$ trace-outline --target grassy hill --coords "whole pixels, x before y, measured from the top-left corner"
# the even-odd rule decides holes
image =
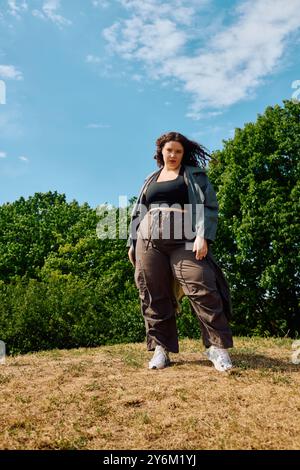
[[[200,449],[300,449],[300,366],[291,362],[291,339],[235,338],[235,348],[230,352],[236,369],[224,374],[217,372],[201,353],[203,348],[199,340],[184,340],[180,342],[180,354],[171,354],[172,367],[157,371],[149,371],[146,366],[153,353],[146,352],[145,344],[133,344],[106,346],[91,349],[55,350],[6,358],[6,363],[0,366],[1,428],[0,449],[179,449],[183,450]]]

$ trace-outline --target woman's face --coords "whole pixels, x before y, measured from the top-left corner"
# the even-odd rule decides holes
[[[173,169],[173,170],[177,169],[180,165],[183,158],[184,153],[184,149],[182,144],[180,142],[174,141],[169,141],[163,146],[162,153],[164,162],[164,166],[168,169]]]

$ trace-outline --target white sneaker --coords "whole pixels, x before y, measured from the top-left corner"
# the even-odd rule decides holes
[[[170,361],[168,353],[161,345],[157,345],[155,349],[154,354],[152,358],[149,363],[149,369],[161,369],[166,367],[170,365]]]
[[[214,365],[217,370],[221,372],[226,371],[232,368],[233,366],[230,358],[228,353],[226,349],[219,348],[212,345],[203,353]]]

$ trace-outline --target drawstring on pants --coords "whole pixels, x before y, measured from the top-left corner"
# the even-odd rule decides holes
[[[146,246],[146,250],[148,250],[149,244],[151,240],[151,238],[148,238]]]
[[[162,214],[161,210],[158,210],[158,212],[150,212],[149,211],[148,216],[150,219],[150,225],[148,220],[148,238],[146,246],[146,250],[147,252],[150,242],[152,243],[152,238],[153,224],[155,217],[155,216],[157,213],[159,218],[158,221],[158,228],[162,227],[161,226],[161,220]],[[150,236],[149,233],[149,224],[150,226]]]
[[[163,225],[162,221],[170,217],[169,221],[170,227],[172,226],[175,233],[175,214],[172,212],[166,212],[159,209],[153,210],[155,211],[148,212],[147,216],[148,218],[147,223],[148,233],[147,238],[146,249],[147,251],[150,243],[154,244],[153,243],[153,235],[152,237],[153,230],[157,228],[157,234],[156,234],[159,239],[163,236]],[[182,226],[182,234],[184,230]],[[148,232],[150,228],[150,233]],[[157,227],[154,225],[157,224]]]

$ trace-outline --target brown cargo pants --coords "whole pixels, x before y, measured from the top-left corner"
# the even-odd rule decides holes
[[[183,219],[182,215],[177,217],[176,213],[159,209],[152,212],[148,212],[140,224],[136,245],[135,282],[139,292],[142,312],[145,322],[148,351],[154,350],[156,345],[161,345],[167,350],[174,353],[179,351],[175,306],[172,284],[173,275],[177,278],[181,285],[185,294],[189,299],[200,324],[203,342],[206,347],[212,345],[222,348],[229,348],[233,346],[232,335],[227,318],[224,313],[221,295],[217,288],[215,272],[204,257],[200,260],[196,260],[195,254],[192,250],[193,241],[187,241],[181,226],[183,236],[177,238]]]

